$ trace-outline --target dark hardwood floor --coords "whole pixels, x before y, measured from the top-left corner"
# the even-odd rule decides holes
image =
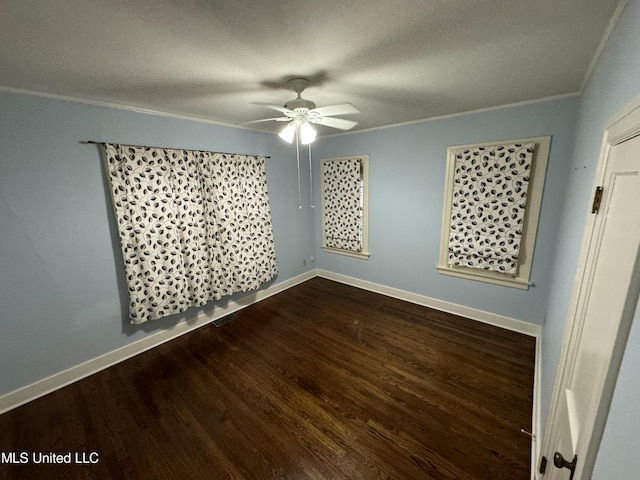
[[[531,430],[531,419],[535,340],[530,337],[319,278],[315,278],[239,312],[236,320],[222,327],[204,327],[0,416],[1,478],[20,479],[90,478],[105,479],[383,479],[528,480],[530,476],[530,439],[519,430]],[[70,464],[33,463],[50,453],[72,455]],[[27,453],[28,463],[6,463],[8,452]]]

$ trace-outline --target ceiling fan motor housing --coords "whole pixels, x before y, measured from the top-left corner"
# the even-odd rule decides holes
[[[304,113],[317,107],[314,102],[300,98],[296,98],[287,102],[284,106],[286,108],[294,111],[297,113]],[[304,111],[298,111],[302,109]]]

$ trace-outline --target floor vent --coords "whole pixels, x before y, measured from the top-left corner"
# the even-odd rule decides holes
[[[220,327],[232,322],[233,321],[237,318],[237,314],[233,313],[217,319],[215,319],[212,323],[215,327]]]

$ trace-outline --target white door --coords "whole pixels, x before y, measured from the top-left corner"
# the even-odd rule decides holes
[[[554,480],[568,480],[572,476],[571,467],[575,463],[574,480],[590,478],[624,347],[638,298],[637,276],[640,271],[638,256],[640,238],[640,135],[610,147],[606,161],[602,184],[602,203],[583,247],[587,252],[582,274],[576,285],[573,316],[568,322],[564,348],[555,388],[552,423],[546,426],[550,433],[543,454],[548,460],[545,477]]]

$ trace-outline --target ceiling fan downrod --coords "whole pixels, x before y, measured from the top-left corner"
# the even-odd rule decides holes
[[[301,94],[309,85],[309,81],[304,78],[291,78],[287,83],[288,87],[292,90],[297,93],[297,97],[287,102],[284,107],[291,110],[296,111],[299,109],[303,109],[304,111],[308,111],[316,108],[316,104],[314,102],[304,99],[302,99]]]

